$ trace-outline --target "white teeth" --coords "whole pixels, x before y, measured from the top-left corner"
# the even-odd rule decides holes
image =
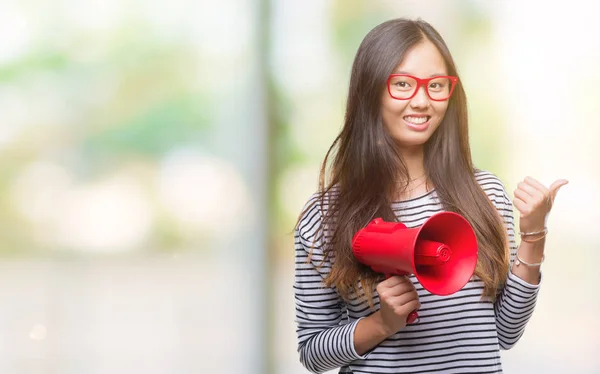
[[[428,117],[418,117],[406,116],[408,117],[404,117],[404,119],[411,123],[420,124],[425,123],[428,119]]]

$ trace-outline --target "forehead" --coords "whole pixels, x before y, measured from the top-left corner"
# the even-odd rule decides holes
[[[446,75],[447,73],[446,65],[443,57],[435,45],[428,40],[426,40],[411,48],[406,54],[401,62],[394,71],[394,73],[405,73],[414,75],[420,77],[428,77],[436,75]]]

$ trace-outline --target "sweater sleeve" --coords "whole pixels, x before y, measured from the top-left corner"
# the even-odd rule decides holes
[[[357,354],[354,347],[353,333],[359,320],[349,323],[346,318],[344,304],[335,289],[324,285],[323,280],[331,269],[331,263],[329,259],[324,260],[322,247],[324,242],[323,235],[319,234],[319,228],[321,224],[321,215],[318,203],[315,203],[310,209],[306,210],[295,231],[295,279],[294,286],[298,347],[301,362],[310,372],[319,373],[347,365],[353,361],[363,357]]]
[[[493,200],[503,219],[508,234],[510,251],[509,273],[506,283],[504,287],[496,299],[494,306],[496,318],[496,327],[501,349],[507,350],[513,347],[523,334],[526,326],[533,313],[536,303],[538,293],[541,282],[536,285],[529,284],[512,273],[511,269],[516,256],[517,248],[515,237],[513,211],[513,206],[505,190],[503,185],[501,185],[501,196],[497,196]]]

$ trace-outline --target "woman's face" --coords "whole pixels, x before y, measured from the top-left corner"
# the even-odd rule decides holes
[[[444,117],[448,104],[448,100],[442,101],[435,101],[430,99],[425,91],[425,86],[420,87],[415,96],[407,100],[398,100],[391,97],[386,86],[382,98],[382,118],[384,124],[397,145],[401,148],[407,150],[422,147],[435,131]],[[428,78],[434,76],[448,75],[443,57],[434,45],[430,41],[426,40],[410,49],[401,63],[394,71],[395,74],[408,74],[420,78]]]

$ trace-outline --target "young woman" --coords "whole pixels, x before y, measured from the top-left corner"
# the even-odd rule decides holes
[[[352,69],[344,125],[323,162],[318,192],[306,204],[295,230],[295,284],[296,316],[300,361],[309,371],[317,373],[339,368],[342,373],[410,373],[453,372],[501,373],[500,349],[509,349],[518,341],[533,311],[541,277],[540,266],[544,259],[545,222],[558,189],[568,181],[560,179],[547,188],[533,178],[525,178],[514,193],[514,205],[520,213],[520,246],[516,245],[513,224],[513,206],[500,180],[491,173],[475,169],[472,163],[468,139],[466,97],[453,60],[441,36],[427,22],[399,19],[386,22],[374,28],[360,44]],[[448,296],[433,295],[424,289],[414,276],[393,276],[388,279],[356,261],[350,244],[353,235],[377,216],[389,221],[401,221],[409,227],[421,226],[432,214],[443,210],[457,212],[471,223],[478,240],[478,262],[474,276],[460,291]],[[407,324],[407,315],[418,309],[419,323]]]

